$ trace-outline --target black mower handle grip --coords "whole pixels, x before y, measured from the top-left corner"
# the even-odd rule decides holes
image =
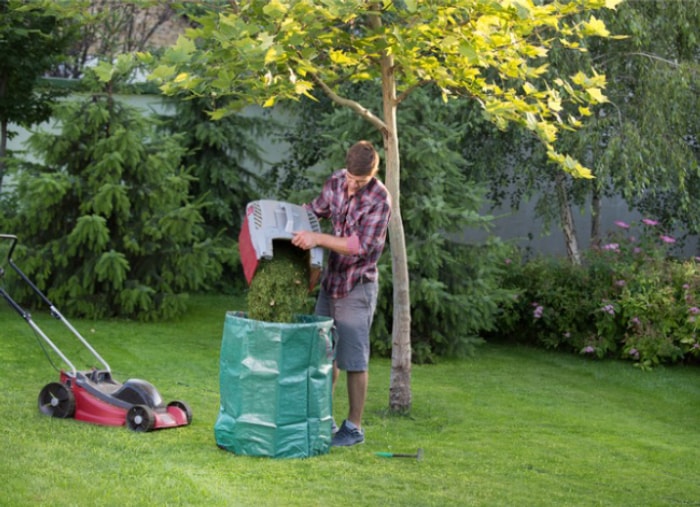
[[[12,243],[8,252],[7,259],[8,263],[14,270],[36,293],[50,308],[54,307],[53,303],[43,293],[12,260],[11,258],[17,243],[17,236],[8,234],[0,234],[0,240],[6,240],[4,239],[12,240]]]
[[[12,243],[8,252],[7,258],[11,263],[11,257],[17,243],[17,236],[8,234],[0,234],[0,239],[3,240],[12,240]]]

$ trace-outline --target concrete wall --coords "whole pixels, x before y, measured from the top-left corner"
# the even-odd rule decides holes
[[[507,207],[483,210],[483,214],[489,214],[497,217],[491,234],[512,242],[534,254],[566,256],[566,247],[563,233],[552,223],[550,233],[545,233],[545,225],[542,219],[536,218],[535,209],[536,198],[527,202],[521,203],[520,210],[514,211]],[[604,198],[601,203],[601,232],[604,242],[608,234],[622,231],[619,226],[615,225],[615,221],[622,221],[633,226],[630,235],[639,235],[642,228],[641,221],[645,217],[633,210],[629,210],[626,203],[621,199]],[[591,223],[590,207],[576,207],[573,211],[578,246],[582,252],[590,247]],[[686,239],[683,245],[679,244],[669,249],[672,254],[687,257],[700,255],[700,244],[697,235]],[[465,240],[470,243],[483,241],[488,234],[484,232],[467,231],[464,236]],[[666,231],[658,230],[659,234],[666,234],[679,239],[683,231]]]
[[[514,211],[505,206],[494,210],[484,209],[483,213],[497,216],[492,234],[506,240],[514,242],[519,246],[535,253],[564,256],[566,252],[563,235],[555,226],[548,235],[544,233],[544,223],[535,217],[535,199],[521,204],[520,210]],[[604,233],[619,230],[613,223],[617,220],[622,220],[628,223],[639,223],[642,217],[638,213],[629,211],[625,202],[620,199],[604,199],[602,203],[601,226]],[[121,95],[117,98],[139,108],[146,113],[154,112],[160,114],[168,113],[171,109],[160,96],[150,95]],[[579,246],[582,250],[588,248],[590,235],[590,209],[575,209],[574,216]],[[260,143],[266,158],[268,167],[283,160],[288,146],[274,139],[261,139]],[[18,152],[25,149],[24,145],[31,132],[17,126],[10,127],[19,134],[8,143],[8,149]],[[481,231],[466,231],[461,240],[471,243],[484,241],[488,233]],[[683,256],[693,256],[698,254],[697,238],[691,238],[680,252]],[[251,107],[243,112],[247,115],[261,115],[261,108]],[[55,125],[51,122],[36,126],[34,130],[54,129]],[[11,188],[12,181],[6,178],[4,184],[5,189]],[[24,158],[31,158],[24,154]]]

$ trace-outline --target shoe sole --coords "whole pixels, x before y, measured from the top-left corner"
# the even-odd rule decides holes
[[[350,447],[356,445],[364,444],[365,443],[364,438],[362,441],[354,442],[353,443],[341,444],[335,443],[337,444],[331,443],[332,448],[333,447]]]

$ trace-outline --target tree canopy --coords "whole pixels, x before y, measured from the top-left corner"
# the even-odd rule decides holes
[[[202,210],[206,205],[203,198],[193,199],[189,193],[192,176],[182,162],[186,150],[182,136],[159,130],[156,119],[114,97],[109,91],[117,88],[121,80],[128,80],[129,61],[123,57],[110,77],[106,75],[103,67],[88,71],[86,77],[95,89],[93,93],[60,102],[54,109],[55,130],[36,131],[28,140],[29,149],[40,162],[23,161],[16,175],[16,187],[5,204],[2,225],[22,236],[16,253],[25,273],[58,305],[75,315],[96,318],[119,316],[144,320],[152,320],[177,317],[185,309],[188,292],[205,289],[220,276],[232,252],[204,230]],[[31,300],[31,290],[20,283],[16,291],[18,301]]]
[[[249,0],[231,4],[229,8],[206,13],[164,55],[151,77],[161,83],[161,89],[169,95],[184,91],[196,96],[233,97],[225,105],[212,111],[213,118],[221,118],[246,104],[255,103],[270,107],[282,100],[312,95],[311,90],[318,87],[338,105],[352,109],[383,135],[387,187],[392,195],[394,207],[389,232],[391,246],[394,299],[393,304],[392,375],[390,391],[390,409],[403,412],[410,407],[411,322],[409,281],[400,199],[400,159],[397,108],[416,88],[429,84],[440,88],[444,100],[463,98],[479,102],[487,118],[502,128],[513,122],[524,125],[545,145],[548,158],[576,177],[591,177],[590,171],[574,159],[558,152],[554,146],[560,131],[580,127],[583,118],[591,115],[591,108],[604,102],[605,77],[592,69],[545,81],[548,52],[556,44],[573,51],[586,50],[581,41],[592,36],[610,37],[604,23],[591,10],[614,7],[622,0],[591,0],[536,2],[529,0],[458,0],[435,2],[375,0],[353,2],[298,0]],[[342,83],[363,82],[378,83],[377,93],[382,97],[381,111],[374,111],[351,97],[339,95]]]
[[[38,80],[42,75],[65,56],[65,51],[75,36],[72,21],[80,5],[77,1],[72,7],[64,2],[9,0],[0,0],[0,90],[0,191],[6,171],[6,155],[7,141],[13,134],[8,128],[10,123],[27,126],[42,122],[49,118],[52,106],[58,94],[54,90],[41,86]]]
[[[316,2],[309,0],[285,1],[241,1],[233,7],[197,18],[200,26],[190,30],[169,50],[151,77],[161,81],[165,94],[184,90],[198,96],[236,96],[237,100],[212,112],[214,119],[252,102],[270,107],[282,99],[296,99],[318,85],[328,92],[340,83],[380,79],[379,60],[384,51],[393,57],[398,103],[416,87],[432,82],[441,88],[444,98],[465,97],[480,102],[487,117],[503,128],[511,121],[523,124],[543,141],[551,158],[577,177],[590,177],[590,172],[574,160],[555,151],[554,146],[559,130],[580,126],[581,119],[591,114],[590,105],[605,103],[605,76],[594,71],[560,76],[550,82],[541,82],[549,67],[547,59],[551,46],[559,43],[570,49],[586,51],[580,40],[593,36],[610,37],[604,23],[594,13],[581,17],[581,12],[604,7],[613,8],[623,0],[594,0],[540,4],[529,0],[425,2],[407,1]],[[344,103],[372,121],[371,112],[349,100]],[[580,106],[563,116],[563,103],[572,102]]]
[[[472,150],[465,144],[464,151],[470,162],[470,175],[491,183],[490,195],[497,204],[509,198],[512,207],[517,208],[522,200],[536,198],[535,212],[547,224],[560,225],[568,242],[576,240],[576,231],[565,232],[566,226],[573,226],[573,211],[551,197],[556,187],[565,204],[590,210],[590,237],[581,234],[583,228],[578,227],[581,239],[595,246],[603,240],[602,203],[604,198],[624,199],[630,210],[661,221],[668,230],[678,230],[692,235],[700,231],[697,193],[700,167],[699,119],[697,112],[700,102],[697,84],[700,73],[700,40],[697,36],[697,28],[700,24],[700,1],[669,2],[662,0],[627,0],[614,12],[602,12],[601,17],[612,32],[626,35],[623,40],[596,39],[588,41],[586,53],[557,52],[552,59],[550,75],[568,73],[577,68],[595,65],[609,77],[606,92],[608,99],[580,129],[562,134],[561,148],[590,167],[596,178],[591,180],[561,179],[555,170],[546,171],[546,155],[533,141],[516,129],[499,133],[486,130],[479,133],[480,150]]]

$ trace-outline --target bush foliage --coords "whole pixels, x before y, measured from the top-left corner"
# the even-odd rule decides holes
[[[173,317],[183,311],[187,292],[201,290],[220,275],[227,253],[204,233],[201,209],[205,203],[189,198],[190,175],[182,166],[183,149],[177,136],[159,134],[153,121],[134,108],[101,94],[62,103],[54,110],[59,132],[38,132],[29,139],[29,147],[42,164],[24,164],[18,173],[16,191],[10,198],[22,205],[8,206],[2,223],[5,230],[15,232],[21,241],[16,256],[20,267],[55,303],[73,315],[100,318],[118,315],[146,320]],[[31,302],[27,287],[20,285],[13,290],[19,299]]]
[[[576,266],[562,259],[536,258],[526,262],[510,261],[504,282],[506,287],[515,291],[516,295],[503,307],[498,329],[493,335],[520,342],[572,351],[595,358],[618,358],[632,361],[642,368],[700,358],[700,341],[697,336],[700,316],[700,258],[682,260],[669,257],[667,250],[674,239],[658,230],[656,220],[644,219],[637,227],[618,221],[619,232],[611,235],[602,247],[589,251],[582,266]]]

